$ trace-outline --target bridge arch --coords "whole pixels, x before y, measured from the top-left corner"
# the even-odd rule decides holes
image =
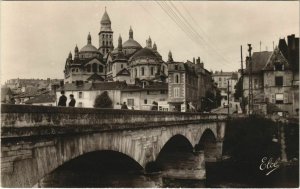
[[[104,176],[110,173],[112,174],[126,172],[126,174],[139,172],[143,171],[143,167],[137,162],[133,159],[127,155],[119,152],[108,150],[100,150],[86,153],[77,157],[73,158],[59,166],[39,180],[35,187],[87,187],[82,184],[86,183],[91,183],[95,180],[102,180],[105,184],[105,179],[103,180]],[[83,182],[78,181],[78,178],[83,178]],[[68,174],[71,172],[73,174]]]
[[[195,151],[200,151],[204,152],[205,161],[215,161],[216,159],[216,155],[218,154],[217,143],[217,138],[213,131],[210,129],[206,129],[202,134],[200,138],[198,143],[195,146]]]

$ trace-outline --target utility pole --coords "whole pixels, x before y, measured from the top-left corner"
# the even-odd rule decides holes
[[[229,79],[227,79],[227,103],[228,101],[227,111],[228,117],[229,115]]]
[[[242,98],[242,103],[241,101],[242,107],[242,111],[244,114],[244,106],[245,108],[244,99],[244,93],[243,80],[244,74],[243,65],[243,61],[242,48],[242,44],[241,46],[241,50],[240,48],[241,52],[241,84]]]
[[[249,115],[252,114],[253,108],[253,95],[252,80],[252,62],[251,51],[252,49],[251,44],[248,44],[248,48],[249,56],[248,60],[249,70],[249,94],[248,99],[249,97],[248,109],[248,113]]]

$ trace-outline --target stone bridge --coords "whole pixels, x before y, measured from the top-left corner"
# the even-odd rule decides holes
[[[7,105],[1,104],[1,167],[2,187],[31,187],[38,183],[43,177],[65,163],[86,153],[104,150],[109,150],[119,152],[128,156],[137,162],[146,171],[151,170],[149,165],[156,161],[162,149],[170,140],[176,136],[185,140],[191,145],[197,163],[193,167],[191,171],[195,178],[200,179],[205,179],[205,161],[214,161],[221,157],[222,153],[222,143],[224,136],[227,115],[171,112],[126,110],[81,108],[52,107],[40,106],[14,105]],[[167,175],[169,171],[165,171]]]

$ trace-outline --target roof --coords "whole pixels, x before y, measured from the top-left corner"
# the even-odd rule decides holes
[[[147,58],[157,58],[156,54],[153,52],[154,51],[150,49],[146,47],[136,52],[131,58],[132,59]]]
[[[267,63],[272,54],[272,52],[267,51],[263,51],[261,52],[254,52],[252,56],[252,73],[257,73],[261,72],[264,67]],[[249,71],[249,66],[246,66],[245,73],[246,75]]]
[[[105,81],[103,80],[105,79],[96,73],[95,73],[88,78],[87,79],[87,80],[100,81]]]
[[[103,15],[101,20],[101,24],[111,24],[110,18],[109,17],[106,11],[106,9]]]
[[[1,101],[5,101],[6,99],[6,95],[12,95],[12,93],[11,89],[7,87],[3,87],[2,89],[1,87]]]
[[[121,82],[117,81],[115,82],[110,82],[92,83],[84,83],[81,85],[76,85],[76,83],[67,83],[62,87],[61,87],[56,91],[62,91],[60,90],[69,91],[88,91],[105,90],[119,90],[127,86],[126,82]]]
[[[133,39],[129,38],[126,42],[123,43],[122,47],[125,49],[133,48],[134,49],[142,49],[142,47],[138,42]]]
[[[122,51],[118,51],[116,55],[113,60],[113,62],[118,61],[122,61],[125,62],[123,61],[127,62],[127,59]]]
[[[117,76],[130,76],[130,71],[129,73],[128,69],[124,68],[123,69],[119,71],[116,75]]]
[[[263,70],[272,70],[272,71],[274,70],[274,66],[277,65],[284,65],[284,68],[285,70],[290,68],[290,66],[287,60],[279,49],[276,46],[276,49],[274,50],[267,63],[264,67]]]
[[[142,86],[134,85],[128,85],[123,89],[121,90],[126,92],[129,91],[127,92],[134,91],[139,91],[156,90],[168,90],[168,83],[156,83],[149,85],[145,85],[144,88]]]
[[[91,44],[88,44],[86,45],[80,49],[80,53],[85,52],[95,52],[100,53],[97,49],[96,47]]]
[[[46,94],[42,94],[35,97],[26,101],[25,104],[41,103],[50,103],[55,102],[56,98],[55,94],[52,94],[48,93]]]

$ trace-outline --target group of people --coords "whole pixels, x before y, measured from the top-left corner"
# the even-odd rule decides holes
[[[64,94],[66,93],[63,91],[61,91],[61,95],[59,99],[58,106],[66,106],[67,98]],[[76,101],[73,94],[70,94],[70,99],[71,99],[69,103],[69,107],[75,107]]]

